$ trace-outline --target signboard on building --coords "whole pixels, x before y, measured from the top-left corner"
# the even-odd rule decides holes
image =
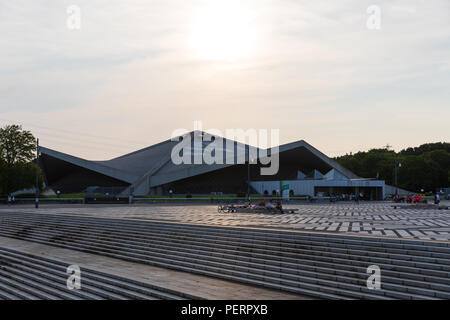
[[[288,183],[286,182],[282,182],[282,196],[283,200],[289,200],[289,193],[290,187]]]

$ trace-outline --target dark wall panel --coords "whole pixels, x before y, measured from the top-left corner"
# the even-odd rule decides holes
[[[58,190],[64,193],[74,193],[83,192],[86,188],[91,186],[108,187],[117,187],[118,190],[130,185],[128,183],[103,175],[98,173],[66,162],[47,155],[42,155],[40,159],[40,163],[45,175],[48,186],[54,190]]]

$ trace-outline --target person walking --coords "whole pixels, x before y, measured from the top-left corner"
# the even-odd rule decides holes
[[[435,204],[439,205],[440,201],[440,197],[438,192],[436,192],[435,197]]]

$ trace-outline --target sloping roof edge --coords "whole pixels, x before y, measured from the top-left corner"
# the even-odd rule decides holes
[[[100,164],[93,161],[87,160],[77,157],[44,147],[40,146],[39,149],[40,152],[47,155],[83,168],[105,175],[128,183],[132,183],[139,178],[135,176],[123,171]]]
[[[165,179],[158,177],[157,172],[168,162],[165,156],[158,165],[152,168],[145,174],[141,176],[137,176],[116,168],[111,167],[94,161],[87,160],[44,147],[40,147],[40,152],[64,161],[99,173],[131,184],[133,187],[137,187],[147,178],[151,176],[155,177],[160,182],[166,183],[183,179],[189,176],[194,176],[234,165],[232,164],[224,164],[216,166],[206,166],[202,168],[196,167],[188,172],[181,172]],[[331,167],[339,171],[350,179],[358,179],[360,177],[342,166],[302,139],[294,142],[289,143],[278,146],[278,153],[280,153],[302,147],[306,148],[310,152]],[[121,158],[164,144],[173,140],[170,139],[151,146],[119,157],[117,158]],[[235,141],[233,142],[244,147],[247,157],[248,149],[248,145]],[[272,155],[277,151],[272,149],[270,153]],[[155,186],[154,181],[150,186]],[[190,132],[189,135],[195,132]]]
[[[338,163],[330,158],[326,155],[308,143],[304,140],[300,140],[293,142],[289,143],[279,146],[279,152],[288,151],[300,147],[304,147],[320,159],[326,163],[331,167],[339,171],[346,176],[351,179],[361,178],[355,174]]]

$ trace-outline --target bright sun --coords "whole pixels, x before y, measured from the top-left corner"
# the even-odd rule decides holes
[[[252,16],[251,11],[230,0],[228,1],[211,1],[209,6],[199,9],[194,16],[191,26],[190,47],[194,51],[197,58],[205,60],[223,60],[234,61],[251,57],[255,49],[256,34],[254,25],[252,22]]]

